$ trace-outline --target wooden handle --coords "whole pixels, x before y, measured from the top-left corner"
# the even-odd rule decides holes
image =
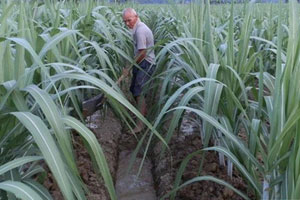
[[[121,82],[121,81],[126,77],[122,74],[117,81],[116,83],[118,86]]]
[[[129,75],[130,71],[131,70],[133,66],[130,66],[128,69],[128,74],[126,76],[123,74],[120,76],[116,83],[118,86],[124,78]]]

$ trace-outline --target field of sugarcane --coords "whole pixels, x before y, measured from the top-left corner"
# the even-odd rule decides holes
[[[255,199],[300,199],[300,193],[300,77],[300,29],[299,6],[296,0],[292,0],[287,4],[261,4],[255,3],[212,5],[201,0],[195,0],[190,4],[147,5],[129,4],[108,4],[102,1],[93,0],[83,1],[36,1],[16,1],[2,0],[0,6],[0,199],[54,199],[44,186],[46,165],[56,181],[64,199],[86,199],[89,192],[84,185],[78,171],[73,146],[73,136],[75,132],[83,139],[95,166],[104,180],[110,199],[117,199],[112,176],[102,149],[91,130],[85,125],[81,102],[102,92],[107,97],[105,105],[110,107],[129,130],[134,127],[133,115],[142,120],[147,128],[140,140],[137,150],[142,147],[146,155],[156,143],[162,143],[161,156],[171,150],[168,145],[174,133],[180,126],[184,113],[189,112],[194,113],[194,119],[200,127],[198,131],[203,146],[182,160],[171,189],[159,198],[177,199],[176,194],[185,187],[196,182],[211,181],[227,187],[245,199],[249,199],[248,192],[251,192]],[[115,82],[121,75],[126,63],[133,64],[133,44],[130,33],[122,22],[122,10],[127,7],[134,7],[142,20],[152,29],[155,39],[156,69],[148,88],[152,94],[157,94],[147,117],[143,117],[136,107]],[[225,166],[228,176],[232,177],[233,171],[237,170],[250,191],[241,191],[225,181],[210,175],[200,175],[204,164],[200,160],[199,174],[187,181],[182,181],[182,176],[191,159],[198,154],[205,158],[208,151],[213,151],[220,159],[219,165]]]

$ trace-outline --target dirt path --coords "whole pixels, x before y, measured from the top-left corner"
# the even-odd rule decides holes
[[[119,141],[119,151],[120,149],[119,158],[119,165],[117,173],[116,184],[116,189],[118,200],[156,200],[156,193],[154,189],[154,184],[152,172],[152,168],[153,168],[151,160],[147,158],[145,161],[140,174],[138,175],[139,168],[142,160],[142,155],[143,154],[139,153],[131,169],[128,174],[128,168],[130,165],[130,160],[133,153],[137,145],[137,140],[133,134],[129,133],[129,131],[124,130]]]
[[[142,160],[141,158],[137,158],[134,163],[129,173],[126,172],[129,166],[130,160],[132,153],[131,151],[122,151],[119,156],[119,167],[117,172],[116,185],[116,189],[118,200],[156,200],[156,195],[153,184],[153,180],[151,171],[152,167],[151,161],[148,159],[145,161],[142,169],[140,174],[138,176],[137,174],[139,170],[140,164]]]

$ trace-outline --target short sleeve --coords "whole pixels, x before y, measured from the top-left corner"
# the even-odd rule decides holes
[[[137,42],[136,40],[137,44],[137,49],[139,50],[148,48],[147,47],[147,39],[146,35],[147,36],[145,31],[142,30],[138,30],[136,36]]]

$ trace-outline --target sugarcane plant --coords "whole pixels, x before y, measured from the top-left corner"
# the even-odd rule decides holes
[[[1,16],[0,21],[0,57],[2,61],[0,65],[0,121],[0,199],[52,199],[51,195],[43,185],[45,170],[43,166],[48,166],[59,187],[64,199],[85,199],[89,192],[80,177],[75,161],[72,135],[75,131],[85,140],[91,155],[103,179],[111,199],[116,199],[115,191],[112,177],[103,152],[94,134],[86,126],[81,112],[80,103],[86,95],[91,95],[101,91],[107,95],[107,100],[118,114],[126,121],[130,120],[128,110],[135,114],[159,137],[158,133],[151,125],[125,97],[114,81],[120,76],[123,62],[133,63],[131,56],[132,43],[128,32],[121,23],[120,15],[113,10],[95,1],[80,2],[78,7],[75,2],[62,2],[45,0],[44,4],[38,1],[21,1],[17,2],[4,1],[0,3]]]
[[[232,188],[228,183],[213,177],[207,176],[196,177],[180,185],[180,180],[189,159],[198,154],[205,155],[205,151],[217,151],[220,158],[220,163],[228,168],[228,176],[232,175],[234,165],[251,187],[257,198],[268,199],[289,199],[298,198],[299,177],[297,161],[299,149],[297,128],[299,121],[299,93],[296,88],[299,83],[298,77],[297,56],[299,42],[296,36],[299,32],[299,25],[296,21],[298,14],[296,10],[299,5],[294,1],[290,2],[288,8],[284,4],[266,5],[262,8],[253,3],[247,3],[242,6],[231,4],[225,12],[227,17],[218,20],[216,15],[220,14],[220,7],[214,9],[219,10],[216,14],[209,4],[200,1],[192,6],[190,21],[183,22],[190,25],[190,29],[182,29],[183,33],[164,47],[158,55],[158,63],[168,62],[164,84],[161,101],[165,103],[157,119],[159,121],[168,114],[173,117],[165,138],[169,142],[184,110],[193,111],[200,117],[201,136],[204,148],[188,156],[183,162],[177,174],[173,191],[162,198],[170,196],[174,199],[177,190],[196,181],[210,180],[226,186]],[[285,9],[289,9],[289,16],[282,15]],[[214,146],[208,148],[208,141],[213,140]],[[244,198],[249,198],[238,191],[234,190]],[[168,94],[166,88],[175,91]],[[204,34],[199,34],[203,30],[201,26],[205,27]],[[195,27],[199,27],[199,31],[195,31]],[[198,8],[199,12],[192,13]],[[258,11],[265,8],[265,12]],[[174,104],[179,106],[174,109]],[[198,19],[195,23],[192,19]],[[233,10],[238,7],[242,9]],[[172,83],[176,80],[176,84]]]

